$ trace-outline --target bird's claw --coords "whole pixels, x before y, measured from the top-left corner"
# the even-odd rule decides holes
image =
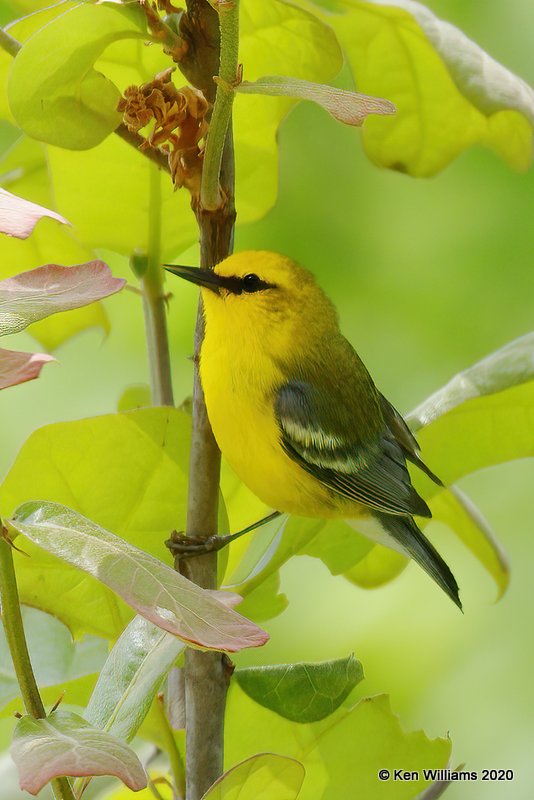
[[[226,543],[223,537],[215,535],[207,537],[198,537],[186,536],[183,532],[173,531],[170,538],[164,543],[170,551],[173,557],[181,559],[203,555],[220,550]]]

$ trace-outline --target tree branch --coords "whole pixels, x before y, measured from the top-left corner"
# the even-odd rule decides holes
[[[232,666],[225,655],[187,649],[185,664],[186,748],[186,776],[187,800],[198,800],[223,772],[225,702]],[[186,531],[188,535],[207,537],[216,533],[219,489],[220,455],[209,423],[198,368],[198,363],[204,332],[203,310],[200,301],[195,332],[195,368],[188,507]],[[210,140],[222,143],[221,156],[215,169],[211,169],[207,185],[208,196],[219,195],[219,184],[224,202],[213,208],[204,208],[201,202],[194,205],[200,233],[200,266],[212,268],[232,252],[235,218],[234,195],[234,161],[230,114],[232,109],[223,95],[217,92],[207,143],[208,149]],[[188,56],[181,65],[190,80],[211,100],[215,92],[213,58],[221,43],[221,64],[228,66],[228,54],[224,51],[230,46],[237,67],[237,22],[225,28],[233,37],[224,37],[222,16],[220,37],[216,13],[206,0],[187,0],[188,11],[181,26],[182,33],[190,38]],[[206,588],[217,588],[217,554],[211,553],[200,557],[188,559],[183,570],[191,580]],[[237,0],[232,7],[232,12],[237,19],[238,9]],[[224,115],[219,108],[222,102],[226,108]]]

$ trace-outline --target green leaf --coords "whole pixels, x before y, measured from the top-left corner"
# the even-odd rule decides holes
[[[342,520],[330,520],[325,522],[324,527],[320,530],[302,546],[301,553],[320,559],[330,571],[332,575],[339,575],[362,561],[374,546],[371,541],[356,533],[353,528]]]
[[[223,581],[225,588],[238,592],[245,599],[239,611],[258,622],[269,619],[281,613],[287,607],[287,597],[278,593],[280,568],[294,555],[310,555],[323,561],[333,575],[342,574],[366,555],[373,546],[370,541],[357,534],[344,521],[330,521],[307,519],[284,515],[231,544],[227,569]],[[236,477],[227,466],[223,464],[221,483],[226,505],[232,524],[231,529],[236,531],[268,513],[264,506]]]
[[[287,596],[280,592],[280,576],[278,571],[274,571],[269,575],[263,578],[255,587],[249,590],[239,608],[241,614],[246,617],[252,619],[256,622],[262,622],[273,618],[281,614],[287,607],[289,602]]]
[[[65,701],[71,705],[85,705],[90,695],[97,673],[105,662],[107,655],[107,643],[94,637],[88,637],[80,642],[74,642],[68,629],[56,619],[36,609],[23,607],[22,611],[25,634],[36,679],[45,705],[56,702],[61,693],[65,691]],[[0,628],[0,706],[2,717],[9,716],[21,708],[20,691],[3,629]]]
[[[162,260],[169,259],[195,241],[198,234],[195,219],[190,209],[188,192],[175,192],[168,175],[163,175],[141,154],[116,136],[106,138],[97,148],[76,152],[53,147],[45,148],[32,141],[34,153],[15,153],[5,169],[16,169],[9,184],[11,190],[54,208],[67,208],[73,212],[71,220],[77,241],[90,248],[103,247],[129,255],[135,247],[148,248],[149,208],[161,202],[161,226]],[[168,66],[168,59],[159,47],[146,47],[140,39],[115,40],[95,65],[122,88],[150,80],[155,74]],[[83,11],[96,14],[132,14],[136,9],[86,4]],[[24,268],[55,259],[67,244],[65,236],[50,255],[20,266]],[[50,182],[54,188],[54,198],[42,196]],[[42,162],[36,175],[35,152],[40,152]],[[65,263],[75,263],[85,259],[63,256]],[[24,191],[17,191],[22,178]],[[12,31],[18,36],[18,24]]]
[[[495,151],[516,169],[527,169],[532,157],[532,127],[534,123],[534,93],[524,82],[492,59],[453,25],[439,19],[426,7],[412,0],[338,0],[334,13],[324,11],[322,16],[333,26],[345,51],[359,89],[368,94],[390,99],[397,106],[397,115],[391,120],[369,119],[362,133],[365,150],[375,163],[419,177],[433,175],[441,170],[466,148],[480,142]]]
[[[360,662],[352,655],[347,658],[314,663],[301,663],[242,668],[236,671],[235,676],[239,685],[253,700],[287,719],[301,723],[318,721],[332,714],[343,702],[354,688],[363,678],[363,670]]]
[[[59,209],[68,209],[69,217],[82,241],[90,247],[106,247],[129,255],[134,248],[147,249],[150,205],[161,201],[161,226],[162,260],[168,260],[197,240],[198,233],[195,219],[190,209],[188,193],[174,190],[167,175],[154,176],[156,169],[149,161],[117,137],[109,137],[95,149],[78,153],[51,148],[49,157]],[[327,81],[341,68],[342,60],[336,38],[328,27],[308,13],[282,2],[258,5],[254,0],[245,0],[241,5],[240,57],[244,64],[247,77],[254,79],[271,68],[310,80]],[[234,121],[240,220],[244,223],[260,217],[274,204],[277,188],[277,156],[276,133],[278,124],[294,104],[292,99],[252,97],[235,104]],[[120,87],[143,82],[168,65],[168,60],[157,47],[146,48],[136,41],[126,40],[114,43],[97,65]]]
[[[67,209],[79,240],[88,248],[106,248],[129,256],[133,249],[148,250],[150,208],[161,204],[161,220],[160,235],[162,261],[171,260],[198,238],[198,231],[187,191],[175,191],[168,175],[162,172],[140,153],[117,136],[111,136],[91,150],[77,152],[49,147],[48,157],[56,194],[58,208]]]
[[[335,35],[329,26],[307,11],[297,8],[295,4],[270,0],[259,4],[256,0],[243,0],[240,4],[240,60],[243,64],[245,79],[255,81],[264,75],[273,73],[327,84],[339,71],[344,61]],[[295,104],[295,100],[285,97],[262,98],[258,95],[245,98],[236,98],[233,113],[236,148],[236,174],[240,221],[247,222],[261,217],[275,203],[278,184],[278,161],[276,135],[280,123]]]
[[[29,0],[27,8],[17,2],[21,18],[13,21],[7,28],[9,34],[19,42],[23,43],[34,33],[53,19],[76,5],[76,3],[69,0],[51,4],[46,1],[37,3],[33,0]],[[13,57],[0,47],[0,118],[7,119],[13,121],[7,98],[7,78],[13,62]],[[46,7],[38,9],[37,4]]]
[[[129,145],[117,136],[110,136],[94,149],[76,152],[53,147],[48,148],[48,157],[58,208],[68,208],[72,215],[70,219],[81,242],[89,248],[107,248],[129,256],[137,248],[146,252],[149,244],[149,229],[155,225],[150,213],[151,208],[160,207],[160,225],[161,261],[168,260],[196,241],[198,233],[195,217],[191,211],[189,194],[185,191],[175,191],[169,176],[159,170],[135,148]],[[169,66],[169,59],[158,46],[146,47],[140,39],[125,39],[113,42],[96,64],[121,90],[130,85],[144,83]],[[175,73],[175,81],[180,84],[180,74]]]
[[[15,12],[19,15],[37,13],[37,10],[50,6],[49,0],[8,0],[8,4],[13,14]],[[58,5],[62,6],[69,2],[67,0],[57,0],[51,5],[54,6]]]
[[[148,407],[151,405],[151,398],[150,387],[146,384],[136,384],[126,388],[119,399],[117,409],[119,412],[123,412]]]
[[[197,227],[186,192],[175,192],[168,175],[160,175],[149,160],[116,136],[111,136],[92,149],[77,152],[51,147],[48,151],[49,168],[58,210],[67,211],[79,241],[88,247],[104,247],[129,255],[135,247],[147,250],[150,206],[161,203],[161,260],[169,260],[197,240]],[[244,63],[247,78],[254,79],[272,69],[300,78],[325,82],[338,72],[342,64],[341,52],[335,36],[329,27],[310,14],[289,4],[277,1],[259,5],[252,0],[242,2],[240,56]],[[260,217],[275,203],[277,189],[277,155],[276,134],[279,123],[296,102],[292,99],[251,97],[235,104],[234,113],[240,219],[243,223]],[[125,39],[114,42],[95,65],[120,88],[145,82],[168,65],[168,60],[159,47],[144,47],[140,40]],[[102,12],[117,13],[116,7],[86,4],[82,10],[100,18]],[[78,10],[74,9],[56,20],[53,25],[65,24],[62,20]],[[17,191],[16,181],[10,185],[10,190]],[[36,203],[42,199],[29,195]],[[45,27],[36,36],[44,35]]]
[[[136,616],[127,627],[111,651],[104,665],[84,715],[91,724],[112,734],[118,738],[130,741],[138,731],[164,678],[184,648],[184,644],[175,637],[150,623],[142,617]]]
[[[343,521],[329,521],[291,517],[285,515],[254,532],[246,543],[242,543],[230,556],[229,568],[223,581],[226,588],[236,591],[245,598],[244,607],[250,608],[247,601],[266,581],[271,579],[286,562],[295,555],[308,555],[322,560],[333,575],[344,573],[366,556],[373,546],[371,542],[358,534]],[[284,598],[279,596],[277,600],[271,596],[271,609],[282,611],[284,606]],[[235,501],[229,500],[229,512],[231,516],[237,501],[243,496],[240,492]],[[262,513],[257,512],[258,519]]]
[[[352,92],[325,85],[291,77],[272,76],[264,76],[254,82],[244,81],[235,87],[235,92],[243,94],[257,94],[271,96],[283,96],[315,102],[329,112],[336,120],[352,126],[361,126],[368,114],[390,115],[395,113],[395,107],[389,101]]]
[[[81,4],[59,16],[28,39],[15,59],[9,75],[8,96],[10,107],[19,126],[33,138],[62,147],[76,150],[87,149],[96,146],[117,127],[122,119],[116,108],[121,93],[110,80],[92,66],[106,47],[122,38],[147,36],[139,27],[139,20],[126,9],[110,4]]]
[[[170,562],[170,555],[164,543],[174,529],[185,530],[187,486],[191,419],[187,413],[174,408],[151,408],[46,426],[34,432],[25,443],[0,488],[0,509],[7,518],[19,504],[35,499],[38,490],[40,499],[63,504],[89,517],[104,528],[113,531],[126,541],[161,560]],[[86,632],[115,640],[132,616],[131,610],[108,588],[28,542],[24,549],[30,554],[31,560],[15,553],[17,576],[22,602],[47,611],[63,621],[76,636]],[[225,530],[225,509],[221,502],[220,529]]]
[[[414,0],[394,0],[394,5],[405,9],[415,18],[446,65],[457,87],[474,106],[488,116],[496,112],[510,109],[520,113],[534,126],[534,90],[524,81],[495,60],[460,30],[450,23],[436,17],[428,7]],[[373,0],[377,4],[390,5],[384,0]]]
[[[433,422],[443,415],[470,400],[491,395],[534,380],[534,333],[528,333],[506,345],[455,376],[443,387],[428,398],[405,418],[413,432]]]
[[[254,702],[234,682],[230,689],[226,719],[225,750],[227,763],[231,764],[255,754],[261,748],[294,758],[302,763],[306,771],[306,777],[298,800],[337,800],[341,798],[360,797],[366,800],[408,800],[416,797],[427,784],[423,780],[411,783],[378,780],[378,770],[385,769],[404,768],[410,770],[420,770],[424,768],[446,768],[451,748],[450,740],[442,739],[430,740],[423,732],[405,733],[401,728],[398,717],[391,712],[388,698],[384,695],[361,700],[357,705],[350,707],[341,706],[334,714],[318,722],[304,724],[291,722]]]
[[[500,599],[508,587],[510,575],[509,563],[501,544],[497,541],[490,526],[481,513],[467,496],[456,487],[452,486],[450,490],[440,492],[429,501],[434,521],[445,523],[475,556],[480,563],[493,578],[497,586],[498,592],[497,599]]]
[[[146,619],[191,645],[203,648],[234,652],[248,646],[261,646],[268,638],[267,634],[221,602],[222,593],[213,593],[202,589],[162,562],[138,549],[74,511],[60,504],[40,501],[22,504],[6,523],[41,548],[103,582]]]
[[[88,516],[101,526],[114,531],[126,541],[162,560],[171,560],[164,543],[174,528],[184,529],[185,525],[190,428],[190,416],[177,410],[160,408],[143,410],[45,426],[32,434],[23,446],[0,488],[0,507],[4,516],[9,516],[18,505],[36,497],[66,505]],[[131,617],[129,608],[108,589],[93,579],[28,543],[25,547],[32,559],[14,553],[21,601],[47,611],[63,621],[76,635],[86,632],[113,639],[118,637]]]
[[[534,455],[534,334],[530,333],[501,348],[454,377],[407,416],[407,422],[417,435],[425,459],[447,484],[452,484],[459,478],[484,467]],[[448,525],[491,575],[498,586],[498,597],[502,596],[508,585],[509,571],[506,556],[486,521],[470,500],[457,489],[444,491],[425,480],[421,490],[424,497],[428,500],[435,519]],[[355,567],[356,580],[363,563]]]
[[[374,545],[363,559],[344,572],[344,576],[351,582],[360,587],[370,589],[384,585],[394,579],[404,570],[409,560],[399,553],[381,545]]]
[[[450,485],[461,477],[486,467],[517,459],[534,456],[534,380],[493,394],[473,398],[459,405],[420,430],[417,435],[426,461],[430,463],[446,484]],[[428,497],[435,493],[433,489],[426,493]]]
[[[123,279],[114,279],[109,268],[103,261],[94,261],[77,266],[67,267],[50,264],[0,281],[0,336],[17,333],[23,330],[29,325],[53,314],[93,303],[122,289],[125,283]]]
[[[27,716],[20,718],[15,730],[11,752],[19,773],[21,789],[35,795],[53,778],[63,776],[77,777],[99,775],[112,775],[118,777],[134,792],[147,786],[146,774],[136,754],[124,743],[90,725],[77,715],[66,711],[55,711],[45,719],[37,719]]]
[[[263,753],[251,757],[233,767],[223,774],[203,796],[202,800],[295,800],[299,794],[305,775],[304,769],[300,763],[294,759],[272,753]]]

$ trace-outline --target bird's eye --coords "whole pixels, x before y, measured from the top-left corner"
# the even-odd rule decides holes
[[[258,275],[251,273],[244,276],[243,281],[243,291],[248,293],[252,293],[260,290],[262,286],[262,282],[258,276]]]

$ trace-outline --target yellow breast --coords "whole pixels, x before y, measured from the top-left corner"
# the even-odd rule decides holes
[[[338,504],[333,502],[331,495],[320,483],[286,455],[281,445],[279,428],[274,413],[274,400],[277,388],[285,383],[286,377],[262,350],[248,346],[243,349],[243,342],[232,342],[213,335],[208,328],[201,351],[200,372],[209,417],[217,443],[224,457],[246,486],[269,507],[281,511],[308,517],[343,517]]]

